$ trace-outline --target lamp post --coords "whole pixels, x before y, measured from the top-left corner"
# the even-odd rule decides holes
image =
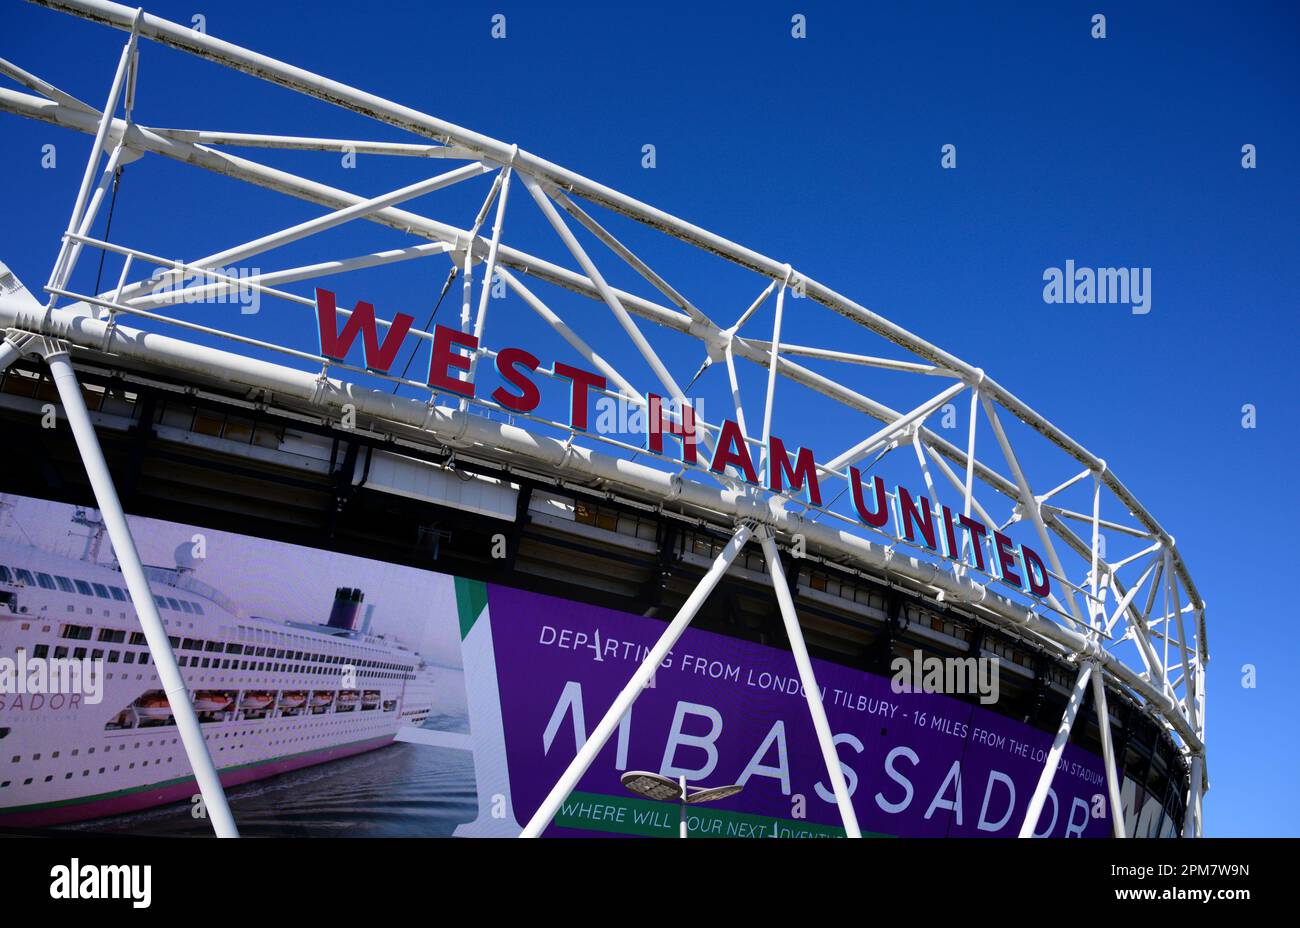
[[[661,774],[645,771],[628,771],[620,777],[621,784],[630,791],[645,798],[657,801],[678,801],[680,805],[680,838],[687,839],[687,806],[724,799],[739,793],[745,788],[739,784],[707,788],[689,788],[684,775],[676,781]]]

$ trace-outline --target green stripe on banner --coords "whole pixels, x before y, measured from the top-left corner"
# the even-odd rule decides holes
[[[463,641],[487,605],[487,586],[484,582],[458,577],[454,578],[461,637]]]
[[[585,830],[651,837],[679,837],[679,803],[659,802],[637,798],[574,791],[564,803],[554,820],[555,825]],[[843,828],[801,821],[712,809],[702,805],[688,807],[688,837],[749,838],[844,838]],[[889,837],[889,835],[864,833],[863,837]]]

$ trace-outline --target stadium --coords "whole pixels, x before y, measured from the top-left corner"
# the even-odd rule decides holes
[[[472,758],[475,804],[456,835],[675,835],[677,823],[622,787],[640,769],[680,782],[684,823],[695,785],[743,787],[691,813],[690,834],[1125,837],[1199,837],[1206,789],[1206,607],[1172,537],[1102,458],[981,370],[790,266],[511,145],[145,12],[101,0],[51,0],[39,4],[117,29],[125,41],[103,105],[81,101],[17,63],[0,60],[0,72],[26,90],[0,89],[2,118],[41,120],[91,148],[48,282],[0,263],[0,421],[11,453],[0,458],[0,513],[54,512],[86,532],[80,556],[0,535],[0,657],[48,654],[129,662],[92,725],[70,709],[45,717],[9,698],[0,705],[0,753],[20,772],[0,771],[0,825],[17,828],[87,822],[200,797],[218,836],[239,834],[237,790],[246,783],[387,748],[393,740],[455,748]],[[201,580],[203,555],[160,564],[137,551],[166,523],[168,546],[207,531],[253,540],[289,564],[311,550],[446,580],[446,615],[463,673],[467,731],[434,731],[436,666],[397,635],[378,635],[383,570],[293,587],[322,621],[260,619],[229,589]],[[273,134],[142,126],[134,117],[137,83],[167,78],[141,54],[159,46],[244,75],[255,92],[299,94],[408,141],[318,137],[307,122]],[[247,218],[248,239],[203,256],[169,254],[164,204],[151,242],[111,236],[104,227],[155,163],[171,184],[195,175],[246,195],[308,204],[307,218],[282,228],[267,214]],[[283,154],[401,160],[418,179],[378,194],[354,192],[281,166]],[[923,685],[922,661],[992,661],[997,698],[968,686]],[[147,770],[82,762],[89,752],[148,746],[164,731],[177,749]],[[418,268],[434,283],[396,307],[369,297],[377,277]],[[720,283],[693,301],[669,281],[705,277]],[[901,662],[911,686],[891,688]],[[368,249],[377,228],[392,246]]]

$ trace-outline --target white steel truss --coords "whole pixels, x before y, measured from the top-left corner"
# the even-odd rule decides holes
[[[49,363],[124,570],[135,551],[70,365],[68,352],[98,352],[237,382],[315,405],[332,417],[347,403],[381,427],[417,429],[429,442],[636,494],[661,506],[686,507],[732,529],[733,535],[522,833],[540,835],[749,537],[758,538],[847,835],[860,834],[784,571],[777,541],[798,535],[828,566],[888,576],[1075,663],[1079,674],[1020,833],[1032,836],[1058,760],[1091,681],[1100,726],[1113,834],[1124,835],[1107,687],[1140,702],[1180,746],[1191,770],[1184,834],[1200,834],[1202,797],[1208,785],[1205,751],[1206,608],[1174,541],[1104,462],[991,378],[974,367],[790,267],[511,145],[138,10],[103,0],[36,0],[129,33],[103,109],[96,109],[2,58],[0,72],[33,93],[0,88],[0,110],[93,135],[90,154],[40,311],[0,303],[0,368],[33,351]],[[489,310],[489,289],[497,279],[609,383],[601,394],[648,411],[649,399],[614,362],[620,346],[580,334],[536,288],[541,285],[605,305],[631,346],[672,400],[684,401],[713,361],[725,362],[726,383],[714,380],[763,472],[769,466],[778,378],[861,422],[863,414],[880,425],[853,433],[848,449],[818,466],[818,476],[843,488],[825,504],[747,485],[734,473],[719,474],[538,413],[516,413],[487,398],[457,396],[442,404],[427,384],[170,313],[177,303],[216,298],[240,287],[315,313],[316,299],[283,288],[322,276],[445,255],[462,282],[460,330],[482,337]],[[167,258],[91,235],[110,183],[122,166],[151,154],[324,207],[323,215],[195,259]],[[392,142],[140,125],[134,107],[141,39],[170,46],[411,134],[411,142]],[[885,530],[863,526],[845,500],[852,466],[873,455],[868,470],[901,445],[911,445],[930,502],[955,490],[953,509],[998,528],[1028,521],[1048,560],[1048,574],[1061,594],[1037,601],[968,562],[970,538],[959,559],[945,560]],[[378,196],[364,196],[229,153],[226,148],[335,152],[465,163]],[[735,312],[688,299],[626,243],[630,234],[669,237],[756,275],[758,296],[728,329],[712,321]],[[360,220],[397,230],[413,240],[401,248],[320,260],[236,279],[219,268]],[[524,187],[577,268],[539,258],[505,236],[511,180]],[[218,835],[237,833],[193,714],[178,705],[177,724]],[[493,183],[468,229],[412,208],[415,199],[489,174]],[[936,394],[932,379],[900,412],[843,380],[791,359],[907,382],[938,375],[955,381]],[[185,691],[146,584],[129,578],[133,600],[169,694]],[[683,388],[641,323],[696,339],[704,351],[699,373]],[[78,292],[69,281],[86,247],[124,259],[116,285],[101,292]],[[818,337],[813,305],[847,319],[872,347],[803,344]],[[748,431],[738,360],[750,361],[764,377],[761,433]],[[1046,493],[1035,495],[1025,470],[1025,445],[1040,438],[1058,463]],[[929,422],[969,389],[969,421],[963,444],[947,441]],[[746,339],[739,330],[776,294],[771,339]],[[630,272],[653,288],[654,298],[614,286],[612,274]],[[1108,532],[1142,547],[1109,561],[1102,547]],[[704,448],[717,442],[721,422],[695,421]],[[597,211],[633,224],[617,237]],[[190,333],[224,341],[228,352],[193,343]],[[988,433],[999,453],[981,458],[976,444]],[[274,352],[283,364],[250,357],[247,349]],[[495,353],[481,346],[471,355],[471,368]],[[1004,413],[1022,424],[1013,435],[1002,422]],[[433,332],[410,328],[412,338],[431,342]],[[362,378],[381,380],[385,390],[362,386]],[[604,251],[578,240],[583,229]]]

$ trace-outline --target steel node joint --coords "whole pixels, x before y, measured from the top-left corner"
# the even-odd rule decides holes
[[[67,341],[59,337],[19,327],[10,327],[4,331],[2,342],[11,347],[21,357],[36,357],[46,360],[63,355],[70,355],[70,346]]]

